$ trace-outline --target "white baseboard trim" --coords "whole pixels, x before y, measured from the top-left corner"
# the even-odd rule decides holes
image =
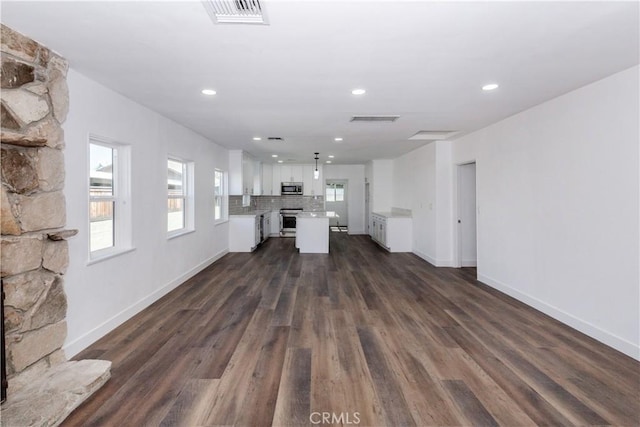
[[[433,265],[437,267],[454,267],[453,261],[451,260],[438,260],[422,252],[417,250],[413,250],[412,252],[419,257]]]
[[[71,358],[126,321],[185,282],[186,281],[218,260],[228,253],[228,250],[224,250],[207,259],[150,294],[105,321],[96,327],[74,340],[64,345],[63,349],[67,358]]]
[[[463,267],[477,267],[477,260],[473,259],[475,260],[462,260],[461,265]]]
[[[494,288],[538,310],[563,323],[607,345],[637,360],[640,360],[640,346],[619,337],[575,316],[536,298],[521,292],[505,284],[484,275],[478,273],[478,281]]]

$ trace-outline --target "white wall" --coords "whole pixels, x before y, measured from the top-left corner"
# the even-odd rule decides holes
[[[364,217],[364,191],[365,165],[323,165],[323,180],[336,179],[341,179],[348,180],[348,234],[365,234]]]
[[[78,235],[70,240],[70,265],[65,280],[65,289],[68,299],[68,333],[65,349],[69,358],[221,256],[228,250],[228,225],[224,223],[216,226],[213,220],[213,168],[227,169],[228,151],[190,130],[104,87],[70,69],[68,76],[70,96],[70,112],[64,125],[66,146],[65,153],[66,175],[67,227],[80,230]],[[132,185],[133,237],[134,251],[88,266],[88,182],[87,173],[89,132],[132,145]],[[195,162],[195,232],[168,240],[166,234],[166,161],[168,153]]]
[[[639,195],[639,67],[634,67],[540,105],[455,141],[453,147],[453,162],[457,164],[475,160],[477,164],[478,232],[478,272],[480,280],[517,298],[593,337],[636,358],[640,358]]]
[[[436,266],[452,266],[452,202],[450,189],[452,182],[451,143],[443,141],[439,141],[430,143],[394,160],[393,167],[392,207],[411,209],[413,218],[413,252]],[[437,191],[440,187],[447,191]]]
[[[455,219],[460,220],[460,224],[457,225],[458,235],[457,241],[458,245],[458,257],[456,266],[477,266],[477,242],[476,219],[477,214],[476,207],[476,167],[475,163],[469,163],[457,166],[457,174],[458,182],[456,187],[457,191],[457,214]]]
[[[371,212],[386,212],[391,211],[393,195],[393,165],[394,161],[391,159],[377,159],[366,163],[365,168],[365,177],[370,185],[369,204],[369,235],[373,230],[372,217]]]
[[[430,143],[396,159],[393,166],[393,178],[392,205],[398,208],[411,209],[413,218],[413,252],[435,265],[436,256],[436,147],[435,143]]]
[[[380,159],[371,161],[371,178],[372,186],[370,187],[371,195],[371,208],[373,212],[381,212],[388,211],[392,208],[393,192],[393,160],[387,159]]]

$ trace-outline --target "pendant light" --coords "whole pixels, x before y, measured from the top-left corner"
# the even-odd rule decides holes
[[[314,175],[314,179],[317,180],[319,179],[318,162],[319,157],[318,156],[319,153],[317,152],[313,154],[315,154],[315,166]]]

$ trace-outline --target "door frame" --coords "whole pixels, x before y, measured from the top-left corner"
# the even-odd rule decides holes
[[[366,235],[370,235],[370,200],[370,184],[365,178],[365,233]]]
[[[325,208],[327,203],[336,203],[334,202],[326,202],[326,189],[328,185],[332,183],[343,184],[345,187],[345,192],[344,203],[346,215],[346,224],[347,230],[349,227],[348,215],[349,211],[349,204],[348,200],[349,196],[349,179],[331,178],[326,178],[324,183],[323,194],[325,201]],[[337,223],[340,223],[339,219]]]
[[[472,164],[476,164],[476,186],[475,190],[476,208],[476,262],[476,266],[478,265],[479,253],[478,239],[479,219],[478,211],[479,212],[477,189],[478,187],[478,162],[474,159],[455,164],[455,172],[453,175],[453,183],[454,195],[453,200],[454,206],[453,213],[453,231],[454,237],[453,241],[454,245],[453,258],[453,266],[457,268],[462,268],[462,235],[458,221],[461,214],[461,181],[460,176],[462,171],[461,167]]]

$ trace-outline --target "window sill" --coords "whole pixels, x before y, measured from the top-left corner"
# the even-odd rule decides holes
[[[133,251],[137,248],[133,247],[128,248],[120,249],[106,253],[100,255],[89,259],[86,265],[88,266],[125,254]]]
[[[223,219],[215,221],[214,225],[219,225],[230,222],[228,218],[224,218],[226,219]]]
[[[169,240],[185,235],[190,234],[195,232],[195,229],[182,229],[184,230],[180,230],[172,232],[167,236],[167,240]]]

